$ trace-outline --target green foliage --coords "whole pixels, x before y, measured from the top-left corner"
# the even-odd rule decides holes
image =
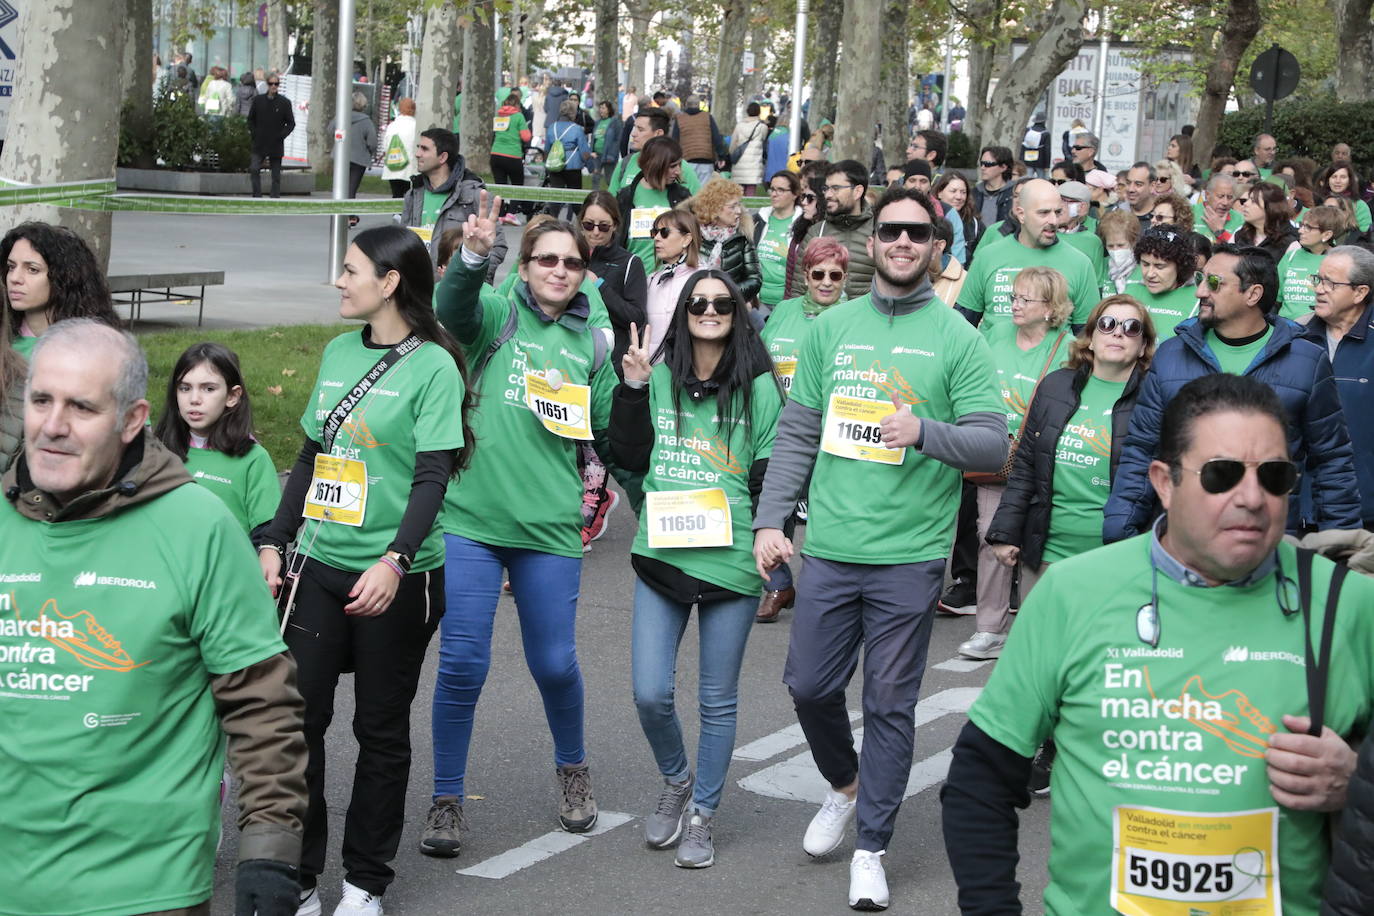
[[[149,389],[154,414],[161,416],[168,377],[179,355],[194,343],[209,340],[224,344],[239,355],[254,418],[254,435],[269,452],[277,469],[290,469],[301,444],[300,420],[317,374],[322,350],[331,339],[358,326],[334,324],[289,326],[247,331],[211,331],[198,328],[138,336],[149,362]],[[150,418],[155,425],[158,416]]]
[[[1370,174],[1374,169],[1374,102],[1348,103],[1286,100],[1275,104],[1272,132],[1278,143],[1278,159],[1294,156],[1307,156],[1324,165],[1330,161],[1330,150],[1335,143],[1344,142],[1350,144],[1356,159],[1354,165],[1361,174]],[[1265,111],[1262,105],[1225,115],[1218,133],[1218,142],[1229,146],[1238,152],[1248,155],[1256,135],[1262,131]]]
[[[129,167],[152,153],[152,139],[147,132],[137,130],[132,113],[132,105],[126,103],[121,107],[120,128],[117,156],[117,165],[121,167]]]
[[[970,134],[962,130],[949,133],[949,148],[946,155],[946,166],[954,168],[974,168],[978,150]]]
[[[231,172],[241,172],[249,167],[251,152],[251,138],[246,119],[238,115],[231,115],[208,122],[206,133],[206,150],[216,154],[220,171]]]
[[[192,92],[178,89],[172,81],[167,81],[160,90],[154,103],[152,143],[155,155],[170,169],[185,169],[195,164],[197,155],[206,147],[207,131],[206,124],[195,111],[195,99]]]

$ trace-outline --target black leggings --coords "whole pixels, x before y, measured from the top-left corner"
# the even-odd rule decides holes
[[[523,159],[511,156],[493,153],[490,157],[491,166],[495,183],[505,185],[523,186],[525,178],[524,165]],[[503,202],[502,211],[503,215],[512,208],[511,204]]]

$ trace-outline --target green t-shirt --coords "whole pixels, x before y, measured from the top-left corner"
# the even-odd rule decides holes
[[[803,308],[804,297],[795,297],[779,303],[768,318],[760,335],[774,363],[774,367],[784,387],[784,392],[790,392],[801,351],[807,336],[814,325],[815,318],[807,316]]]
[[[1361,232],[1368,232],[1374,222],[1372,221],[1370,208],[1367,202],[1361,199],[1354,200],[1354,207],[1357,225]]]
[[[1142,303],[1150,314],[1156,334],[1156,346],[1175,335],[1175,327],[1181,322],[1195,315],[1197,310],[1196,286],[1189,283],[1168,292],[1156,295],[1141,283],[1132,282],[1127,285],[1125,292]]]
[[[1061,243],[1067,244],[1079,251],[1087,257],[1093,268],[1095,281],[1099,289],[1102,282],[1107,279],[1108,263],[1104,246],[1099,236],[1094,232],[1085,228],[1079,231],[1068,233],[1061,232],[1058,237]]]
[[[843,437],[847,424],[842,413],[831,408],[832,397],[845,397],[890,403],[895,394],[923,419],[950,424],[971,413],[1001,413],[1002,403],[995,386],[992,360],[985,339],[959,314],[936,299],[913,313],[894,316],[878,312],[868,294],[830,307],[816,319],[804,343],[789,397],[823,415],[822,447],[815,459],[809,501],[809,526],[803,552],[823,559],[862,564],[900,564],[945,558],[951,548],[962,482],[961,472],[910,447],[901,452],[901,465],[839,456],[825,451],[825,443]]]
[[[433,192],[426,187],[423,192],[421,227],[433,228],[438,219],[439,213],[448,197],[448,192]]]
[[[603,297],[599,291],[598,284],[586,274],[579,286],[579,291],[588,297],[590,310],[587,322],[589,327],[606,328],[612,327]],[[519,277],[518,270],[511,268],[496,288],[498,295],[507,296],[514,289]]]
[[[12,339],[12,348],[27,360],[31,359],[33,350],[38,340],[37,336],[25,336],[15,335]]]
[[[1273,573],[1248,587],[1190,588],[1158,574],[1159,647],[1141,642],[1136,626],[1138,608],[1152,600],[1150,550],[1152,535],[1147,533],[1052,565],[1024,603],[997,666],[968,715],[981,730],[1016,753],[1030,758],[1044,739],[1053,735],[1059,752],[1052,774],[1051,850],[1044,911],[1055,914],[1108,913],[1115,807],[1122,805],[1204,813],[1277,810],[1277,854],[1284,916],[1316,916],[1328,864],[1327,814],[1275,808],[1262,752],[1270,735],[1286,732],[1281,716],[1308,714],[1302,613],[1281,613]],[[1374,582],[1355,574],[1346,578],[1335,626],[1325,723],[1343,737],[1364,729],[1371,719],[1374,633]],[[1314,563],[1312,642],[1318,645],[1332,563],[1319,556]],[[1278,548],[1285,577],[1297,581],[1295,549],[1282,542]]]
[[[596,122],[594,129],[592,140],[592,149],[595,154],[599,156],[604,152],[606,134],[613,118],[605,118]]]
[[[638,160],[638,151],[629,152],[628,157],[620,159],[614,170],[608,188],[609,192],[613,195],[617,194],[621,188],[631,183],[636,175],[641,171]],[[682,184],[694,194],[700,189],[700,181],[694,169],[683,166],[682,171]]]
[[[1290,250],[1278,263],[1279,287],[1280,314],[1285,318],[1295,319],[1311,313],[1315,306],[1315,292],[1308,279],[1317,273],[1324,256],[1312,253],[1299,245]]]
[[[1071,324],[1085,324],[1088,315],[1099,300],[1096,268],[1085,255],[1070,245],[1056,244],[1048,248],[1029,248],[1009,236],[1005,241],[981,249],[972,264],[958,298],[958,306],[983,315],[980,328],[986,334],[1000,323],[1009,323],[1011,312],[1010,300],[1015,276],[1025,267],[1042,266],[1058,270],[1066,279],[1073,308]]]
[[[394,539],[409,499],[415,468],[415,457],[418,452],[457,449],[464,444],[461,416],[464,387],[462,377],[450,354],[437,344],[427,341],[384,374],[341,425],[329,455],[364,462],[367,481],[363,524],[357,527],[339,522],[307,520],[299,541],[311,545],[310,556],[338,569],[360,572],[372,567]],[[329,415],[345,396],[369,371],[388,350],[365,345],[362,330],[339,335],[326,346],[317,379],[300,425],[308,437],[322,444],[322,429]],[[442,565],[445,554],[438,517],[413,560],[412,571],[424,572]]]
[[[776,306],[785,295],[788,252],[794,218],[780,218],[773,216],[770,209],[767,219],[767,223],[756,247],[762,282],[759,298],[765,305]]]
[[[1126,382],[1108,382],[1094,376],[1089,378],[1081,393],[1079,407],[1070,417],[1056,445],[1050,524],[1044,551],[1044,563],[1062,560],[1102,546],[1103,513],[1111,487],[1110,465],[1114,407],[1124,392]]]
[[[190,907],[211,897],[220,820],[219,788],[224,766],[224,738],[211,689],[213,677],[242,670],[284,651],[273,604],[251,546],[226,507],[207,490],[187,483],[151,500],[100,518],[51,523],[26,520],[7,503],[0,507],[0,542],[6,544],[0,572],[0,778],[5,786],[4,829],[0,831],[0,909],[9,914],[83,913],[111,916]]]
[[[498,111],[493,120],[493,140],[490,152],[497,155],[502,155],[522,159],[524,154],[524,147],[519,133],[527,128],[527,122],[522,113],[518,111],[505,113]]]
[[[1067,357],[1071,333],[1060,334],[1064,328],[1051,328],[1040,343],[1028,350],[1021,350],[1016,341],[1016,326],[1008,321],[989,332],[987,338],[997,379],[997,387],[1007,421],[1009,435],[1014,437],[1023,421],[1037,383],[1044,373],[1055,370]]]
[[[646,276],[652,274],[655,268],[654,239],[648,236],[637,238],[629,236],[626,243],[627,250],[642,262]],[[669,208],[669,200],[666,190],[656,190],[641,181],[635,189],[633,200],[633,208]],[[621,217],[628,220],[630,214],[626,214]]]
[[[1215,236],[1206,223],[1204,212],[1204,204],[1195,202],[1192,206],[1194,214],[1194,230],[1211,240],[1215,241]],[[1234,209],[1229,212],[1228,218],[1224,226],[1224,231],[1233,235],[1243,224],[1243,218],[1240,212]]]
[[[583,484],[577,465],[577,442],[548,431],[527,404],[525,374],[557,370],[566,384],[590,385],[590,427],[598,434],[608,425],[612,393],[618,380],[609,356],[594,370],[596,346],[590,334],[607,332],[590,327],[581,318],[565,314],[553,322],[524,300],[521,284],[504,297],[482,283],[485,267],[469,270],[456,258],[439,285],[438,317],[463,345],[471,366],[497,338],[514,307],[517,317],[516,333],[497,350],[474,385],[479,403],[470,420],[479,443],[468,469],[448,487],[443,518],[443,531],[490,545],[518,548],[580,558]]]
[[[207,448],[190,448],[185,462],[187,470],[195,481],[217,495],[225,504],[246,533],[251,533],[252,529],[272,519],[280,500],[281,493],[276,470],[266,449],[256,442],[245,456],[232,457],[222,452]]]
[[[453,109],[453,115],[451,131],[456,134],[461,134],[461,113],[462,93],[457,93],[454,98]]]
[[[1232,346],[1221,341],[1213,330],[1207,330],[1205,337],[1205,343],[1217,359],[1222,371],[1234,375],[1243,375],[1248,368],[1264,349],[1273,333],[1273,328],[1271,324],[1259,339],[1240,346]]]
[[[670,369],[661,364],[655,367],[650,379],[650,412],[656,435],[649,469],[644,478],[644,493],[710,489],[721,489],[729,505],[732,540],[731,546],[652,548],[647,544],[651,520],[646,499],[632,553],[662,561],[695,578],[744,595],[760,595],[763,583],[756,570],[753,557],[752,513],[749,477],[753,462],[771,455],[783,398],[771,374],[759,375],[753,383],[749,424],[737,416],[730,430],[721,430],[715,397],[696,402],[685,395],[681,398],[681,413],[674,401]]]

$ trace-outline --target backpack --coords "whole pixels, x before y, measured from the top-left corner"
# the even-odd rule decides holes
[[[553,143],[546,156],[545,165],[550,172],[564,170],[567,159],[565,146],[561,136],[556,135]],[[563,136],[568,133],[565,129]]]

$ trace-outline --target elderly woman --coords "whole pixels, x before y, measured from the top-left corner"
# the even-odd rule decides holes
[[[761,288],[761,274],[754,245],[748,234],[742,230],[744,211],[741,201],[743,195],[739,185],[727,179],[716,177],[707,182],[687,204],[701,225],[701,251],[700,266],[704,269],[720,268],[730,275],[747,301],[755,300]]]
[[[1298,229],[1298,241],[1291,246],[1278,264],[1280,315],[1296,320],[1311,313],[1316,301],[1315,291],[1312,282],[1325,256],[1335,244],[1335,240],[1345,229],[1347,217],[1334,207],[1318,206],[1303,212]]]
[[[1195,252],[1190,233],[1174,225],[1157,225],[1144,231],[1132,250],[1141,270],[1142,282],[1128,284],[1126,294],[1140,301],[1150,314],[1159,343],[1173,336],[1177,324],[1195,315],[1197,311],[1196,287],[1193,283],[1196,263]]]
[[[1176,227],[1189,234],[1193,228],[1195,215],[1187,199],[1179,194],[1172,192],[1155,197],[1151,212],[1151,225],[1170,225]]]
[[[1013,283],[1011,324],[998,325],[989,332],[988,339],[1010,433],[1015,439],[1040,379],[1066,358],[1067,323],[1073,308],[1064,276],[1049,267],[1027,267],[1017,274]],[[975,634],[958,648],[959,655],[975,659],[998,658],[1011,625],[1010,602],[1012,571],[999,563],[989,544],[983,543],[1007,484],[1000,475],[966,474],[977,490],[979,548]]]

